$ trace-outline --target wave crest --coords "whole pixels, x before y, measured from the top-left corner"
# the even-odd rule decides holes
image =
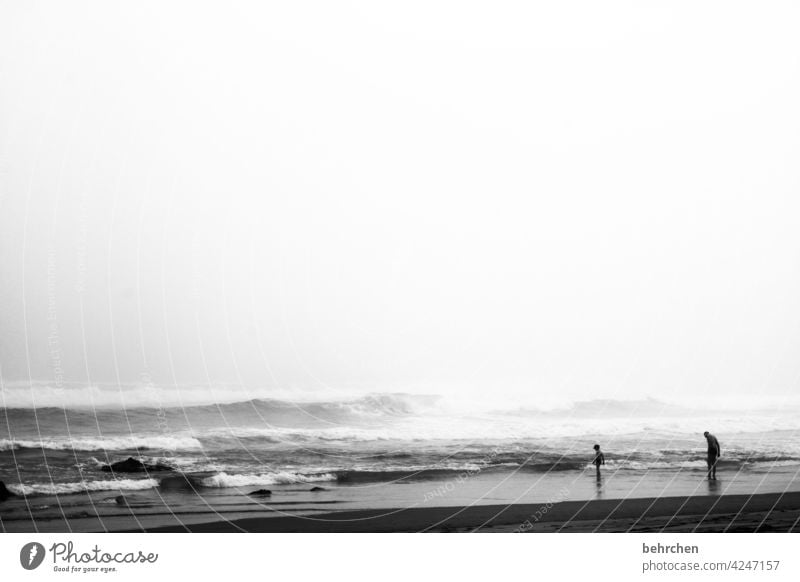
[[[337,480],[337,475],[333,473],[313,474],[306,474],[287,472],[280,472],[261,474],[230,474],[223,472],[201,479],[201,484],[206,487],[223,488],[229,488],[253,486],[307,483],[326,481],[333,481]]]
[[[53,495],[112,490],[142,490],[154,488],[158,485],[158,481],[154,479],[120,479],[116,480],[87,481],[64,483],[9,484],[8,489],[18,495],[28,496],[35,495]]]
[[[94,451],[163,449],[164,450],[195,450],[203,448],[201,444],[195,437],[181,436],[144,435],[137,436],[99,437],[52,438],[39,440],[27,439],[0,439],[0,451],[25,449],[68,450],[83,451]]]

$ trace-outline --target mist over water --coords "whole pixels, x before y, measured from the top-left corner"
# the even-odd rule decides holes
[[[792,56],[792,20],[730,9],[731,26],[718,30],[718,14],[695,6],[690,19],[671,8],[651,9],[635,29],[624,25],[632,9],[583,6],[579,13],[528,6],[519,19],[475,6],[460,6],[457,26],[449,9],[426,4],[424,20],[403,11],[386,20],[364,7],[260,7],[257,15],[195,7],[192,14],[167,6],[130,13],[104,3],[71,8],[52,4],[20,8],[1,24],[0,194],[0,327],[0,372],[5,392],[11,383],[147,385],[171,404],[177,386],[221,387],[211,401],[232,401],[223,392],[246,386],[257,397],[321,400],[379,392],[440,393],[460,400],[561,406],[579,400],[660,398],[678,404],[759,405],[797,395],[800,345],[800,247],[796,169],[800,84]],[[87,28],[93,15],[126,25]],[[720,33],[714,48],[707,44],[706,26]],[[755,41],[744,46],[740,27]],[[29,38],[49,39],[37,49]]]

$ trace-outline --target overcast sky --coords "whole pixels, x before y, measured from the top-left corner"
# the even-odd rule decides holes
[[[797,394],[800,357],[800,10],[794,2],[425,2],[271,2],[254,5],[85,2],[0,3],[0,369],[4,383],[24,380],[137,383],[148,373],[156,384],[242,384],[263,390],[310,392],[420,391],[507,400],[659,397],[668,400],[735,398],[756,402]]]

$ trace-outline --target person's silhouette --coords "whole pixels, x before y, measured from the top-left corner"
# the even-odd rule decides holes
[[[595,444],[593,448],[594,448],[595,452],[595,456],[593,460],[593,464],[595,465],[596,469],[596,475],[599,479],[601,474],[600,471],[600,466],[605,464],[604,454],[601,452],[599,444]]]
[[[709,480],[716,480],[716,468],[718,460],[721,455],[721,448],[719,442],[715,436],[706,431],[705,430],[704,435],[707,441],[708,448],[707,451],[707,465],[708,469],[707,478]]]

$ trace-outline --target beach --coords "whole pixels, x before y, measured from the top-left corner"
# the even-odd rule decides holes
[[[656,470],[646,473],[622,470],[606,472],[599,482],[591,470],[542,474],[517,471],[487,471],[435,479],[405,478],[386,483],[361,483],[287,484],[271,486],[268,496],[255,487],[199,487],[195,490],[160,487],[135,491],[100,491],[12,498],[0,505],[0,526],[3,531],[74,532],[138,531],[157,532],[225,532],[248,531],[277,532],[469,532],[758,531],[795,531],[800,510],[800,481],[795,467],[783,467],[770,471],[738,471],[720,475],[719,481],[706,481],[702,470]]]
[[[542,513],[542,504],[484,505],[460,507],[390,508],[322,512],[311,517],[285,514],[262,517],[244,517],[199,521],[182,519],[180,515],[164,516],[150,525],[118,530],[125,520],[115,519],[101,520],[81,518],[72,521],[73,531],[186,532],[443,532],[525,533],[546,532],[578,533],[603,532],[718,532],[741,533],[800,531],[800,492],[747,495],[702,496],[569,501],[555,503]],[[53,525],[69,523],[53,519],[49,524],[39,523],[39,531],[53,531]]]
[[[729,495],[718,497],[681,497],[578,501],[556,503],[543,515],[540,505],[532,504],[475,506],[458,508],[444,507],[426,509],[368,510],[323,514],[311,521],[296,517],[284,517],[271,519],[247,518],[230,522],[212,522],[188,526],[188,531],[201,532],[499,532],[507,533],[550,532],[788,532],[797,530],[800,517],[800,492],[785,494]],[[154,532],[171,532],[186,531],[182,526],[165,526],[148,529]],[[534,515],[541,515],[536,522],[530,521]]]

